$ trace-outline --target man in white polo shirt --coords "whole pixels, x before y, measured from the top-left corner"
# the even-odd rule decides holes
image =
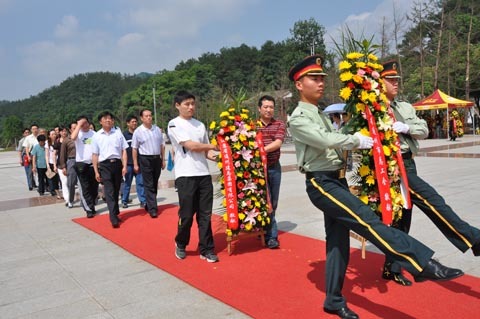
[[[121,220],[118,216],[120,212],[118,203],[119,199],[119,195],[122,178],[126,173],[127,169],[127,155],[126,151],[128,144],[120,130],[114,127],[114,115],[108,111],[103,111],[98,115],[98,119],[102,127],[93,137],[92,142],[92,160],[95,176],[97,182],[102,182],[104,186],[104,192],[109,212],[109,217],[113,228],[118,228],[120,224]]]
[[[194,118],[195,108],[195,96],[185,91],[179,91],[174,98],[175,106],[180,114],[168,123],[168,134],[171,141],[175,156],[175,181],[178,193],[180,207],[178,212],[179,218],[177,232],[175,239],[176,245],[175,254],[178,259],[183,259],[187,256],[185,250],[190,240],[190,232],[195,213],[199,231],[199,242],[200,258],[212,262],[217,262],[218,258],[214,250],[214,243],[211,225],[211,220],[213,201],[213,190],[212,179],[208,167],[207,158],[214,161],[216,157],[215,151],[217,147],[209,143],[207,132],[204,124]]]
[[[164,154],[165,150],[165,146],[162,132],[153,122],[152,112],[147,109],[143,109],[140,113],[140,117],[142,121],[142,125],[135,130],[132,137],[132,155],[135,174],[141,172],[143,178],[144,190],[146,202],[145,209],[152,218],[157,218],[158,214],[157,209],[157,203],[158,181],[160,177],[161,170],[165,168],[165,159]]]
[[[79,116],[77,119],[77,125],[71,135],[71,139],[75,141],[76,154],[75,159],[75,168],[80,184],[80,190],[83,195],[81,198],[81,204],[86,213],[88,218],[93,218],[96,213],[95,208],[95,202],[98,195],[98,183],[95,178],[95,173],[92,164],[92,138],[95,133],[94,131],[90,129],[90,122],[86,116]]]

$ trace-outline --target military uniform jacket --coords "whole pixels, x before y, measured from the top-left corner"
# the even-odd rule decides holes
[[[317,106],[312,104],[300,101],[298,105],[293,112],[288,123],[295,144],[298,167],[301,172],[328,171],[334,171],[343,168],[343,159],[339,157],[336,150],[351,149],[359,146],[359,139],[352,135],[345,135],[334,131],[330,121],[324,114],[319,114]]]
[[[419,147],[418,139],[425,139],[428,135],[428,128],[427,124],[425,120],[419,118],[416,114],[416,110],[410,103],[394,100],[391,104],[392,109],[399,113],[400,117],[394,112],[397,121],[403,122],[409,126],[409,133],[407,134],[399,134],[401,145],[402,153],[407,152],[409,150],[415,155],[417,154]],[[409,147],[407,140],[409,134],[411,143]]]

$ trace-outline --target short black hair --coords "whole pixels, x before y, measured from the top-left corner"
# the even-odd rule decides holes
[[[24,134],[25,132],[26,131],[30,132],[30,128],[24,128],[23,131]]]
[[[34,123],[31,124],[30,127],[31,128],[35,126],[38,128],[39,128],[39,125],[38,124],[34,122]]]
[[[86,119],[88,123],[91,123],[87,116],[85,115],[79,115],[76,120],[77,122],[82,119]]]
[[[275,100],[272,96],[268,95],[263,95],[258,101],[258,107],[261,107],[262,106],[262,102],[266,100],[268,101],[272,101],[275,107]]]
[[[132,119],[136,119],[134,120],[138,121],[138,118],[134,115],[128,115],[126,119],[126,123],[129,123]]]
[[[145,108],[141,110],[140,113],[140,117],[142,117],[144,112],[147,111],[153,112],[149,109],[147,108]]]
[[[37,136],[37,141],[39,142],[46,141],[46,136],[42,134],[41,134]]]
[[[174,104],[180,104],[184,101],[188,99],[192,99],[194,100],[196,99],[194,95],[191,93],[187,91],[183,90],[177,92],[174,98]]]
[[[106,110],[99,113],[98,118],[97,116],[99,123],[103,117],[111,117],[112,121],[113,119],[114,121],[115,117],[110,111]]]

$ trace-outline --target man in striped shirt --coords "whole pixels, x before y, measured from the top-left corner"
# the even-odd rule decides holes
[[[258,109],[260,117],[257,123],[257,130],[262,133],[262,138],[267,156],[267,183],[270,196],[270,200],[272,211],[270,215],[270,223],[268,226],[265,237],[265,241],[268,248],[274,249],[279,247],[277,224],[275,218],[275,214],[278,203],[281,179],[281,166],[279,161],[280,155],[280,149],[285,137],[285,125],[282,121],[274,119],[275,101],[273,97],[268,95],[263,95],[258,102]]]
[[[163,135],[160,129],[153,122],[152,111],[145,109],[140,112],[140,117],[143,124],[134,131],[131,144],[134,169],[135,173],[142,172],[146,202],[145,209],[153,219],[158,217],[157,206],[157,200],[158,182],[161,172],[165,167],[165,159],[164,155],[165,149],[165,145],[163,141]]]

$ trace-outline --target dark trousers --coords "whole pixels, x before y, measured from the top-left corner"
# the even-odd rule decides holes
[[[480,230],[468,224],[459,217],[445,201],[443,197],[431,186],[417,175],[417,171],[414,159],[404,159],[406,169],[410,193],[412,204],[416,206],[426,215],[430,218],[435,225],[451,243],[461,251],[465,252],[476,243],[480,243]],[[399,225],[393,225],[408,234],[411,223],[411,210],[404,210],[402,218]],[[400,266],[394,262],[391,267],[391,271],[400,272]],[[388,257],[385,262],[393,262]]]
[[[159,156],[139,155],[139,165],[141,173],[142,173],[144,188],[146,204],[146,208],[149,214],[153,215],[157,214],[157,201],[158,181],[160,177],[162,164],[162,160]]]
[[[104,161],[99,164],[99,170],[104,187],[104,194],[109,212],[110,221],[113,224],[118,222],[119,208],[119,203],[118,205],[120,187],[122,180],[122,163],[120,159],[112,161],[108,160]]]
[[[78,181],[77,173],[75,167],[76,162],[74,158],[72,158],[67,160],[66,166],[67,170],[67,185],[62,187],[67,187],[69,192],[69,198],[67,199],[69,203],[73,203],[75,199],[75,186],[77,185]]]
[[[55,191],[59,189],[59,178],[58,173],[52,178],[47,178],[49,187],[49,190],[52,195],[57,195]],[[51,171],[54,171],[54,165],[49,163],[48,165],[49,165]]]
[[[206,254],[214,251],[214,246],[213,235],[211,225],[211,220],[213,201],[213,189],[212,180],[210,175],[204,176],[180,177],[176,179],[176,185],[178,189],[179,205],[179,210],[178,212],[179,218],[177,234],[175,238],[176,243],[180,248],[184,248],[189,244],[190,238],[190,232],[192,225],[194,216],[196,213],[196,220],[199,230],[199,248],[200,254]]]
[[[75,168],[80,185],[83,196],[83,200],[81,201],[83,209],[87,212],[95,212],[95,204],[98,194],[98,183],[95,178],[95,173],[92,165],[81,162],[75,162]]]
[[[47,168],[38,168],[37,166],[38,182],[38,193],[42,195],[46,192],[45,191],[47,183],[47,179],[46,174]]]
[[[350,244],[349,231],[352,230],[365,238],[411,273],[415,275],[419,273],[432,257],[433,251],[418,241],[403,232],[385,225],[373,211],[359,199],[350,192],[345,179],[339,179],[320,174],[306,181],[307,193],[312,203],[324,213],[326,237],[326,299],[323,306],[330,309],[338,309],[346,305],[346,301],[342,294],[342,290],[347,267],[349,260],[349,254]]]
[[[268,181],[267,185],[270,196],[270,200],[272,207],[272,212],[270,215],[270,223],[266,229],[265,240],[267,243],[270,238],[277,239],[278,237],[278,230],[276,221],[275,217],[278,204],[280,188],[281,180],[281,166],[279,162],[278,163],[268,166],[267,175]]]

